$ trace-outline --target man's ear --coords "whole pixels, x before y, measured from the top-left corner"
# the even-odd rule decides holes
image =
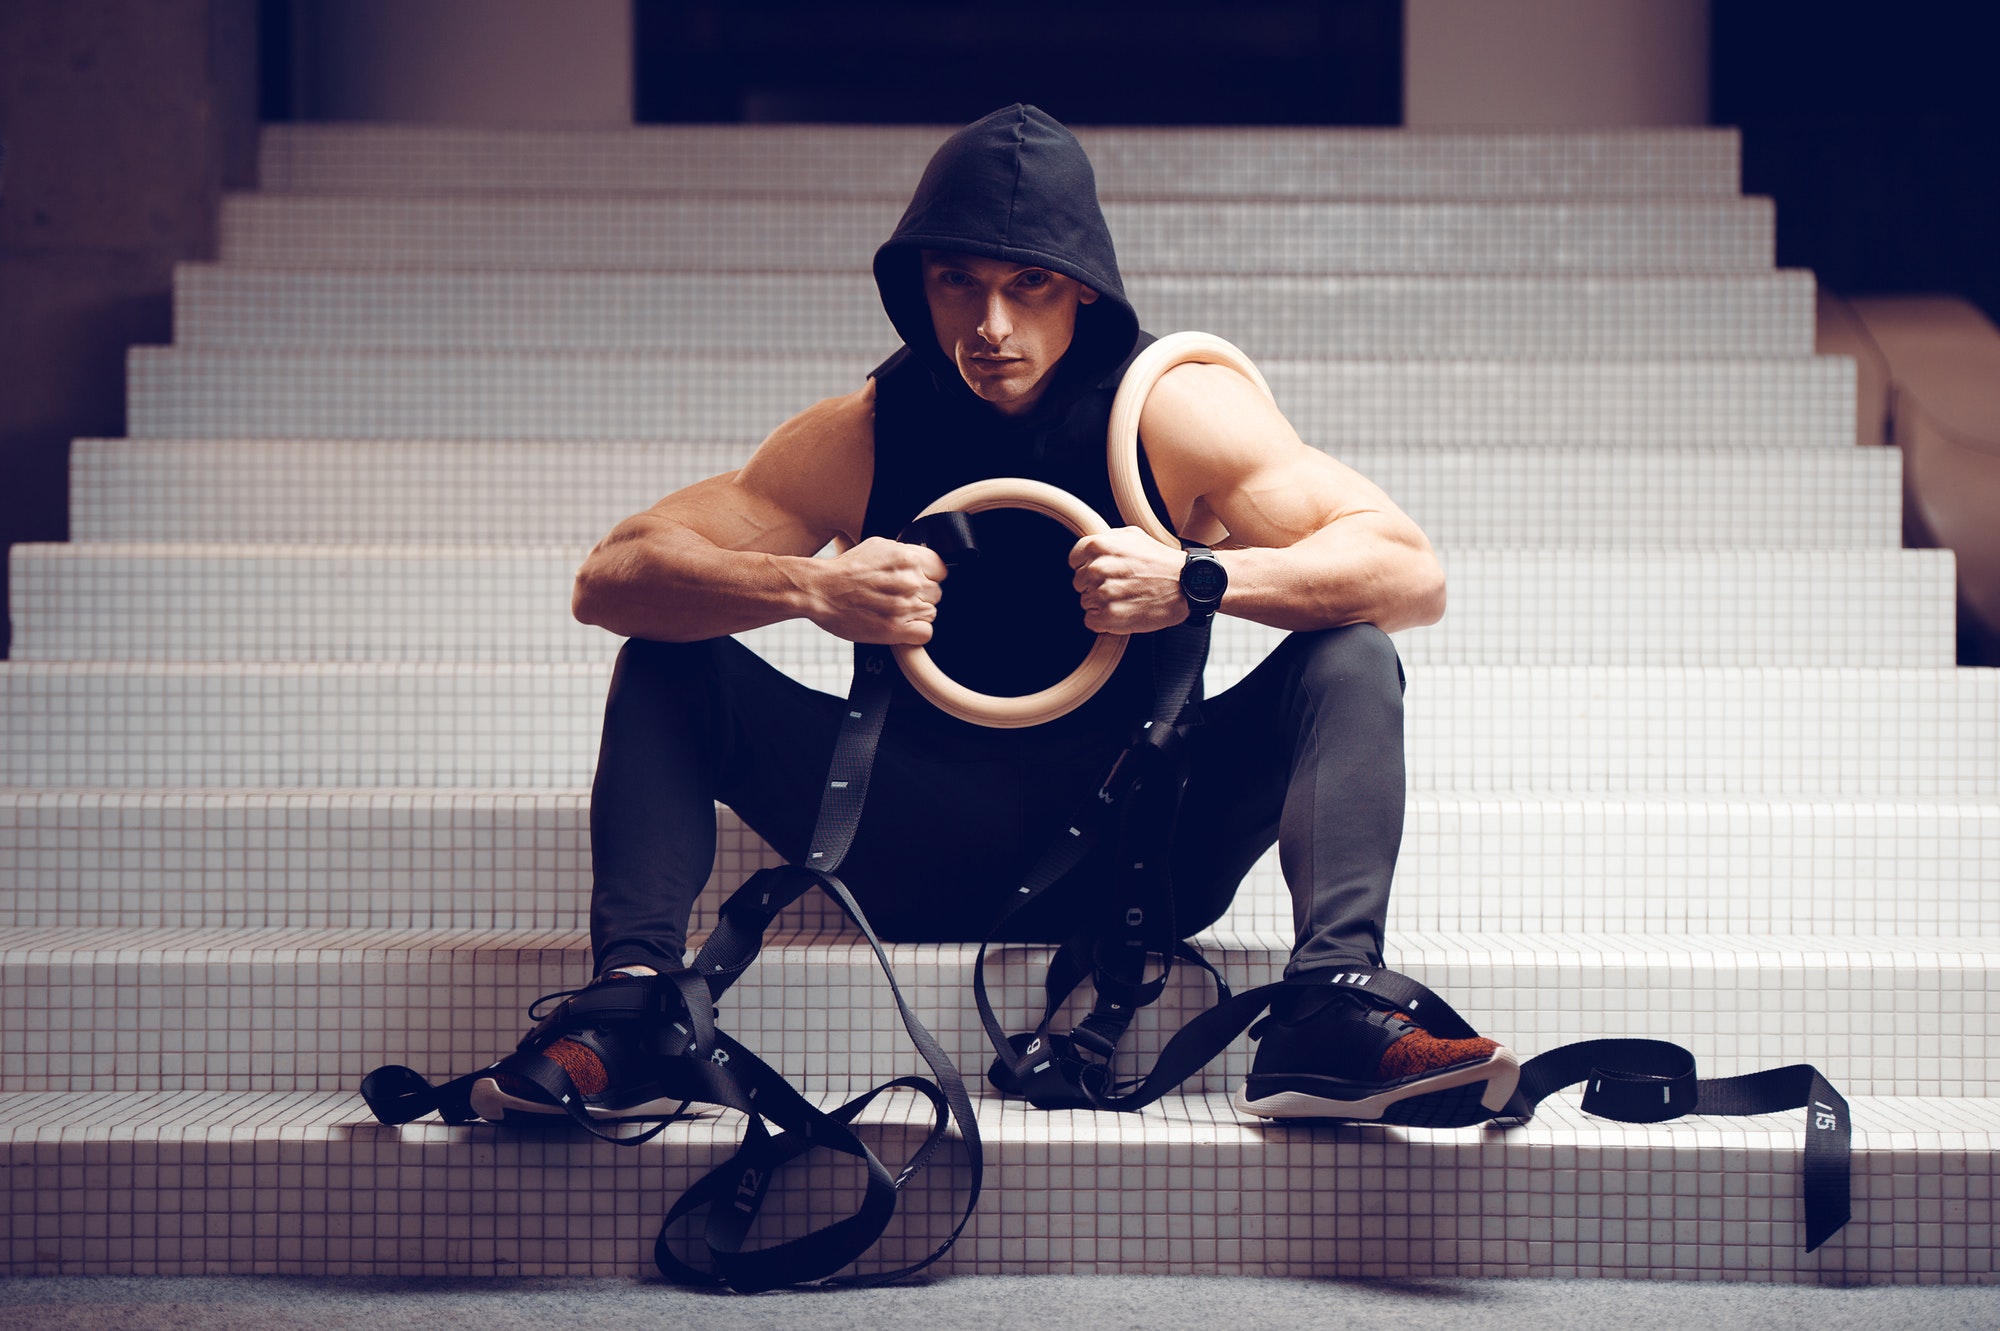
[[[1100,292],[1086,285],[1080,285],[1079,304],[1086,305],[1093,303],[1099,299]]]

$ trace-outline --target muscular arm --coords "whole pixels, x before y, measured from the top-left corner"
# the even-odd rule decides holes
[[[821,402],[779,427],[743,468],[685,487],[618,525],[589,554],[576,576],[572,608],[576,618],[623,636],[668,641],[693,641],[731,634],[792,618],[805,618],[846,639],[869,642],[927,642],[944,567],[932,551],[870,539],[829,560],[812,556],[837,535],[852,541],[860,529],[873,474],[873,382],[853,394]]]
[[[1217,552],[1230,576],[1222,611],[1287,630],[1310,630],[1366,621],[1391,632],[1437,621],[1444,608],[1444,574],[1424,534],[1378,487],[1351,469],[1303,443],[1281,413],[1241,376],[1225,367],[1189,364],[1174,368],[1157,383],[1140,418],[1141,437],[1173,526],[1184,530],[1192,517],[1212,516],[1228,528],[1234,549]],[[1183,557],[1129,528],[1080,543],[1073,555],[1088,624],[1103,631],[1146,631],[1184,618],[1176,581]]]

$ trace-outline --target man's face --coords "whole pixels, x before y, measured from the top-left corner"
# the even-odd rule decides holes
[[[954,253],[927,250],[922,253],[923,284],[938,342],[973,392],[1006,416],[1024,413],[1038,401],[1050,383],[1053,370],[1072,342],[1078,306],[1095,302],[1099,293],[1076,280],[1043,268]]]

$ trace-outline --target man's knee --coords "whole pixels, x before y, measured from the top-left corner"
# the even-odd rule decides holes
[[[613,677],[617,683],[683,681],[695,678],[710,677],[717,673],[723,648],[732,641],[726,638],[687,642],[666,642],[632,638],[626,640],[619,652]]]
[[[1308,690],[1320,695],[1329,690],[1375,689],[1400,702],[1405,682],[1399,656],[1391,638],[1374,624],[1361,623],[1292,635],[1302,654],[1301,678]]]
[[[724,655],[727,647],[734,645],[728,638],[685,643],[653,641],[635,638],[626,640],[619,652],[608,690],[605,719],[607,730],[633,723],[650,728],[666,715],[709,712],[721,705],[726,669]]]
[[[713,658],[717,646],[724,640],[713,639],[690,642],[669,642],[629,637],[622,646],[619,654],[620,662],[630,660],[637,668],[674,670],[684,669]]]

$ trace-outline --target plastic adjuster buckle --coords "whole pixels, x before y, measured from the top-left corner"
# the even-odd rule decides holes
[[[1100,1062],[1108,1064],[1115,1055],[1117,1037],[1123,1034],[1122,1028],[1114,1034],[1108,1035],[1092,1026],[1090,1019],[1086,1019],[1071,1030],[1068,1037],[1071,1047],[1080,1054],[1086,1054]]]
[[[1117,804],[1149,773],[1158,769],[1174,754],[1182,738],[1177,726],[1149,720],[1142,723],[1114,761],[1097,791],[1098,800],[1106,804]]]

